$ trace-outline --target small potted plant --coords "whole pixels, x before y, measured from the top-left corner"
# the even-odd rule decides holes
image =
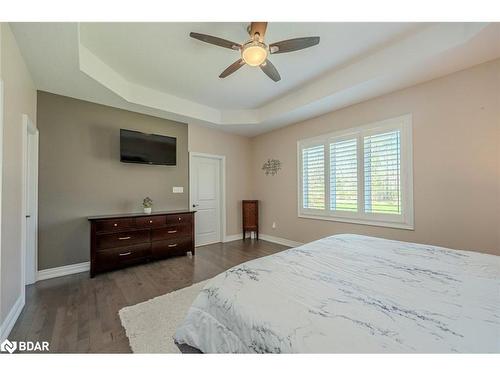
[[[143,208],[145,214],[151,214],[152,210],[153,202],[151,198],[148,197],[144,198],[144,199],[142,204]]]

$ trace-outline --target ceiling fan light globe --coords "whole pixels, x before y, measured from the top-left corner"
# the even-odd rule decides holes
[[[259,66],[266,61],[268,54],[268,50],[265,44],[261,43],[257,41],[253,41],[248,43],[243,46],[241,55],[246,64],[253,66]]]

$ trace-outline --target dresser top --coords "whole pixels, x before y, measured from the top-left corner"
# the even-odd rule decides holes
[[[163,215],[174,214],[178,214],[193,213],[197,211],[189,210],[170,210],[168,211],[155,211],[150,214],[142,213],[115,214],[107,215],[89,216],[88,219],[90,221],[104,219],[130,218],[131,217],[143,217]]]

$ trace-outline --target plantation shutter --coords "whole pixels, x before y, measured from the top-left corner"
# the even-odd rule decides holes
[[[330,210],[335,211],[344,211],[357,212],[358,208],[357,197],[358,193],[357,174],[357,138],[334,142],[330,144]]]
[[[401,180],[400,176],[401,172],[400,143],[400,131],[398,130],[364,137],[364,173],[365,191],[364,196],[366,213],[393,214],[401,214]]]
[[[312,209],[325,209],[325,177],[324,168],[325,150],[324,145],[314,146],[315,147],[304,148],[302,151],[302,158],[303,182],[302,186],[303,192],[303,208]]]

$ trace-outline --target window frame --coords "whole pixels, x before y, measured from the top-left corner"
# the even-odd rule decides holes
[[[297,175],[298,187],[297,212],[299,218],[333,221],[394,228],[412,230],[414,229],[413,188],[413,153],[412,130],[412,114],[401,116],[329,133],[297,141]],[[400,130],[400,178],[401,200],[401,214],[366,213],[364,202],[365,185],[364,172],[364,137],[394,130]],[[353,138],[357,137],[357,163],[358,211],[330,211],[330,143]],[[303,178],[302,149],[319,145],[324,145],[324,153],[325,209],[313,209],[303,208]]]

